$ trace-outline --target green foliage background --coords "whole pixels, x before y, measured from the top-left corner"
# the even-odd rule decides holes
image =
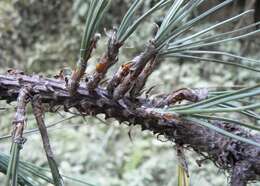
[[[83,179],[94,185],[107,186],[144,186],[149,185],[154,186],[161,185],[166,186],[177,185],[176,160],[172,142],[162,142],[158,140],[148,132],[143,132],[137,127],[131,129],[111,119],[105,124],[92,117],[86,118],[77,117],[62,123],[56,127],[49,129],[52,146],[61,171],[63,174]],[[59,0],[54,1],[46,0],[1,0],[0,5],[0,72],[4,73],[9,67],[24,70],[27,74],[38,73],[48,76],[53,76],[65,65],[72,67],[77,60],[81,36],[84,25],[84,16],[87,8],[84,0],[69,0],[65,1]],[[149,80],[149,86],[156,85],[155,93],[162,92],[168,92],[181,87],[208,87],[242,85],[249,85],[260,81],[260,77],[248,71],[220,65],[201,63],[186,64],[182,61],[166,61],[161,66],[152,76]],[[228,179],[224,172],[218,170],[212,163],[205,161],[202,167],[197,167],[196,160],[201,159],[195,153],[187,151],[190,167],[191,185],[211,186],[218,186],[227,185]],[[137,53],[141,51],[143,46],[154,30],[154,26],[152,22],[159,19],[163,12],[157,12],[153,18],[142,24],[141,28],[130,38],[121,52],[120,63],[128,61]],[[48,166],[38,133],[27,136],[27,141],[21,154],[22,160],[27,160],[42,167]],[[118,24],[124,12],[129,5],[130,0],[114,0],[103,27],[110,29]],[[259,41],[253,41],[257,43],[250,44],[250,49],[245,50],[245,45],[241,42],[229,43],[222,46],[225,50],[238,53],[244,50],[246,56],[259,58],[258,49]],[[10,134],[11,122],[14,112],[14,103],[12,103],[5,112],[0,111],[0,135]],[[102,37],[88,67],[88,72],[92,70],[96,62],[106,47],[106,38]],[[71,115],[66,113],[54,114],[47,113],[45,123],[50,124]],[[7,153],[11,142],[8,140],[0,145],[0,151]],[[28,114],[28,129],[36,127],[33,116]],[[210,25],[212,21],[206,21],[197,28],[193,28],[194,32]],[[152,0],[146,0],[143,11],[151,6]],[[6,102],[0,102],[0,106],[6,107]],[[128,136],[129,129],[131,132],[132,142]],[[77,185],[72,182],[67,182],[67,185]],[[105,36],[103,29],[99,31]]]

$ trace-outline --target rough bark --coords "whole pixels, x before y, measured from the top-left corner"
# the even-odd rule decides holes
[[[96,91],[89,91],[85,86],[80,85],[75,96],[70,96],[66,87],[66,83],[62,80],[44,78],[39,76],[29,76],[16,74],[12,75],[0,75],[0,99],[9,102],[16,101],[20,89],[26,85],[32,86],[32,95],[37,94],[41,96],[43,103],[47,104],[51,107],[62,106],[66,112],[71,108],[75,108],[83,115],[90,115],[105,114],[106,118],[114,118],[120,122],[126,122],[130,125],[140,125],[143,130],[149,130],[158,135],[163,135],[170,140],[174,141],[179,145],[192,149],[205,158],[209,159],[217,166],[221,169],[228,171],[231,175],[231,185],[234,186],[246,185],[247,182],[259,180],[260,176],[260,148],[255,146],[246,144],[226,137],[211,130],[194,123],[189,122],[183,118],[167,114],[163,114],[153,111],[154,106],[150,100],[145,98],[132,99],[125,97],[120,100],[115,100],[111,98],[105,89],[97,88]],[[260,143],[260,135],[251,134],[244,130],[229,123],[215,122],[215,125],[233,133],[250,139]]]

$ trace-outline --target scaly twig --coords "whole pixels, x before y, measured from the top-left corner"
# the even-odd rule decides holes
[[[242,142],[235,139],[229,138],[216,131],[202,125],[198,125],[196,122],[188,120],[183,117],[177,116],[170,114],[158,112],[154,110],[154,106],[146,99],[138,98],[133,100],[126,97],[120,101],[128,104],[122,105],[117,101],[112,99],[108,99],[108,92],[103,89],[97,88],[96,92],[92,94],[83,85],[78,88],[78,96],[70,96],[66,88],[64,81],[33,76],[19,75],[20,76],[8,75],[0,75],[0,98],[10,102],[15,101],[22,86],[30,84],[33,87],[32,94],[40,94],[44,103],[51,105],[60,105],[68,108],[73,107],[77,109],[82,113],[91,113],[95,115],[101,113],[105,114],[106,118],[115,118],[121,122],[128,121],[130,125],[140,125],[143,130],[149,130],[156,134],[164,135],[169,139],[174,141],[178,144],[182,144],[185,148],[189,147],[200,154],[209,159],[220,168],[229,171],[234,177],[237,169],[241,170],[238,177],[245,183],[259,179],[260,171],[260,161],[259,157],[260,151],[259,147]],[[260,136],[256,134],[250,134],[240,127],[237,127],[230,122],[213,121],[214,126],[231,133],[249,139],[258,143],[260,142]],[[240,165],[243,161],[243,166]],[[245,170],[244,166],[248,167]]]
[[[129,73],[130,72],[130,68],[134,65],[132,64],[134,63],[131,62],[121,65],[119,69],[114,75],[109,82],[106,89],[107,89],[108,92],[110,96],[113,96],[113,93],[115,89],[124,79]]]
[[[161,9],[170,3],[170,1],[168,0],[161,0],[142,15],[134,21],[133,20],[134,15],[143,2],[143,0],[135,0],[129,8],[122,21],[118,29],[113,29],[111,33],[109,35],[109,40],[107,50],[100,60],[96,67],[96,69],[94,73],[90,78],[88,82],[88,86],[90,90],[94,90],[98,85],[99,83],[104,77],[110,67],[115,64],[118,60],[118,56],[119,50],[127,39],[130,37],[137,28],[143,21],[145,19],[158,10]]]
[[[32,100],[32,102],[33,112],[42,138],[43,146],[45,151],[49,166],[51,170],[52,175],[55,186],[63,186],[64,184],[62,177],[59,172],[57,164],[54,158],[54,154],[53,154],[49,140],[47,129],[45,125],[44,119],[43,116],[43,108],[41,100],[40,95],[35,95]]]
[[[88,80],[87,85],[88,86],[90,90],[94,90],[105,76],[109,68],[113,65],[118,61],[118,56],[119,50],[123,44],[118,42],[116,35],[116,30],[113,30],[109,37],[108,46],[107,51],[103,55],[100,60],[98,64],[96,66],[95,72],[92,74]]]
[[[158,103],[154,102],[155,107],[161,107],[166,106],[173,105],[184,100],[186,100],[192,102],[197,102],[206,99],[208,96],[208,90],[206,89],[200,88],[202,89],[194,89],[184,88],[173,92],[170,94],[156,96],[158,97],[155,99],[157,102]]]
[[[157,58],[153,58],[155,59],[151,59],[150,63],[149,61],[148,63],[140,74],[135,82],[135,83],[130,91],[130,96],[132,97],[136,97],[140,95],[143,88],[144,88],[145,84],[146,83],[148,78],[154,70],[158,65],[157,65],[158,63]]]
[[[87,65],[87,63],[91,55],[93,49],[96,48],[97,42],[100,38],[100,34],[95,34],[102,19],[110,4],[111,0],[92,0],[90,3],[87,13],[86,19],[85,28],[81,43],[80,54],[80,58],[74,71],[69,82],[69,87],[70,93],[71,95],[75,95],[81,79],[84,75]]]
[[[87,62],[91,56],[92,51],[96,48],[97,42],[99,40],[99,36],[95,36],[92,41],[90,49],[87,52],[86,50],[88,49],[80,49],[85,51],[80,51],[84,53],[85,53],[79,60],[77,64],[76,68],[73,72],[71,78],[69,82],[69,88],[71,96],[76,94],[76,91],[79,85],[80,80],[82,79],[85,73],[87,66]]]
[[[130,67],[130,71],[120,84],[114,89],[113,96],[114,99],[120,99],[125,96],[126,93],[132,88],[139,76],[142,72],[149,61],[156,57],[156,54],[157,52],[154,45],[153,41],[150,41],[148,45],[145,50],[141,54],[137,56],[132,60],[133,64],[131,68]]]
[[[12,140],[11,153],[11,157],[9,161],[8,166],[6,181],[5,185],[8,186],[11,184],[13,186],[17,186],[18,176],[19,157],[20,151],[21,149],[26,140],[23,136],[23,133],[26,122],[26,105],[27,105],[31,90],[31,86],[29,85],[30,86],[26,86],[22,87],[19,91],[19,94],[17,100],[17,108],[15,116],[13,123]]]

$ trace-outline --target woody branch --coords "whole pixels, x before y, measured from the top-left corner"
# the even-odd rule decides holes
[[[95,92],[88,91],[83,85],[79,86],[77,92],[78,96],[70,96],[64,81],[60,80],[44,78],[39,76],[13,75],[0,75],[0,95],[1,99],[11,102],[16,100],[20,90],[25,85],[30,85],[32,89],[31,95],[37,94],[41,96],[42,102],[51,106],[63,106],[65,111],[71,108],[75,108],[84,115],[90,115],[105,114],[106,118],[114,118],[120,122],[128,121],[128,125],[140,125],[143,130],[148,130],[152,132],[156,135],[163,135],[169,139],[174,141],[178,144],[191,148],[200,154],[212,160],[218,166],[223,169],[234,173],[232,177],[232,182],[234,186],[237,179],[243,179],[244,183],[258,179],[260,175],[260,148],[237,141],[226,137],[216,132],[188,121],[184,118],[170,114],[163,114],[152,109],[154,107],[153,103],[159,101],[151,101],[147,99],[140,98],[132,99],[125,97],[118,101],[114,99],[109,99],[109,94],[105,89],[97,88]],[[250,134],[244,130],[229,123],[216,122],[217,126],[233,133],[246,137],[260,143],[260,136]],[[235,170],[240,170],[238,174]]]

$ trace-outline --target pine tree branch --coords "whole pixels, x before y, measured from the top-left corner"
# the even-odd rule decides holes
[[[119,43],[116,36],[116,31],[113,31],[113,32],[109,37],[108,45],[107,50],[103,55],[96,66],[95,72],[90,76],[88,80],[87,85],[90,90],[94,90],[105,76],[110,67],[115,64],[118,60],[118,56],[119,50],[123,45],[123,43]]]
[[[26,108],[30,95],[31,90],[31,86],[27,84],[21,87],[18,93],[17,102],[17,107],[16,112],[13,123],[12,139],[12,143],[10,153],[11,158],[10,159],[8,163],[7,175],[5,185],[7,186],[11,184],[12,185],[17,185],[18,181],[19,158],[19,157],[21,149],[26,140],[23,136],[24,126],[25,128],[26,122]]]
[[[34,115],[37,122],[38,127],[40,132],[45,152],[48,162],[52,175],[53,181],[55,186],[64,186],[64,184],[62,176],[61,176],[56,162],[52,150],[50,143],[49,136],[48,138],[48,133],[44,120],[44,114],[43,107],[40,96],[39,95],[35,95],[32,100],[32,106]]]
[[[251,181],[259,180],[260,176],[260,148],[237,140],[226,137],[208,128],[201,126],[182,117],[169,114],[164,114],[154,111],[153,106],[149,100],[141,98],[131,99],[125,96],[120,100],[116,100],[111,97],[105,89],[97,88],[95,92],[89,91],[83,85],[78,88],[76,96],[70,96],[64,81],[60,80],[45,78],[38,76],[19,75],[0,75],[0,99],[5,100],[9,102],[16,101],[20,88],[26,85],[32,86],[32,95],[37,94],[41,96],[42,102],[51,106],[63,106],[66,112],[71,108],[75,108],[83,115],[90,115],[105,114],[106,118],[114,118],[120,122],[128,121],[128,125],[140,125],[143,130],[148,130],[152,132],[156,135],[162,135],[180,145],[192,149],[201,155],[208,158],[221,169],[228,171],[233,175],[232,184],[235,185],[234,181],[237,176],[237,170],[240,170],[239,177],[242,184]],[[214,125],[229,132],[252,140],[260,144],[260,135],[251,134],[241,128],[225,122],[215,121]]]

